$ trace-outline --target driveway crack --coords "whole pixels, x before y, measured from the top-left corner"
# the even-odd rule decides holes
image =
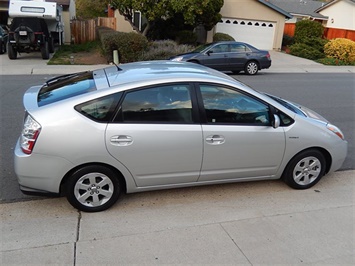
[[[243,255],[249,263],[250,265],[254,265],[252,263],[243,251],[238,245],[236,242],[228,232],[223,226],[221,223],[220,225],[225,232],[235,245],[238,249]]]
[[[76,239],[74,243],[74,261],[73,265],[75,266],[76,265],[77,251],[77,242],[79,241],[80,235],[80,227],[81,223],[82,215],[80,211],[78,211],[78,220],[76,232]]]

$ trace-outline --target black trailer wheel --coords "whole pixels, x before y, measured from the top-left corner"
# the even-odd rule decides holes
[[[42,60],[43,59],[49,59],[49,45],[47,40],[41,47]]]

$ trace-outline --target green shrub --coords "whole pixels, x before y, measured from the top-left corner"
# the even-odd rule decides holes
[[[306,38],[312,38],[316,37],[321,38],[323,35],[324,29],[321,23],[315,21],[307,20],[303,20],[296,23],[295,33],[294,37],[295,41],[295,43],[303,43]]]
[[[290,36],[285,34],[284,36],[283,34],[282,45],[283,47],[292,45],[293,43],[294,45],[294,37]]]
[[[348,39],[342,38],[338,38],[330,41],[325,45],[324,49],[325,55],[329,58],[333,58],[344,62],[347,64],[351,64],[355,62],[355,42]]]
[[[197,34],[192,31],[187,30],[183,30],[178,32],[175,41],[179,44],[184,44],[195,45],[197,41]]]
[[[223,33],[220,33],[218,32],[214,34],[213,38],[213,42],[224,41],[235,41],[235,39],[231,36],[227,34]]]
[[[323,54],[323,58],[324,56],[324,47],[327,42],[328,44],[328,40],[317,37],[307,37],[305,38],[304,38],[302,43],[306,44],[307,45],[312,47],[318,51]]]
[[[314,60],[319,59],[324,57],[324,53],[321,52],[313,47],[303,43],[297,43],[290,46],[290,53],[293,55],[304,58]]]
[[[143,52],[139,58],[140,61],[155,60],[164,60],[168,59],[173,56],[180,54],[185,53],[192,51],[195,47],[188,45],[179,45],[175,42],[171,40],[164,40],[162,41],[155,41],[150,43],[147,50]]]
[[[137,33],[132,32],[128,33],[114,31],[114,32],[108,31],[100,35],[100,39],[103,46],[103,49],[106,55],[107,55],[108,61],[112,61],[112,55],[114,50],[118,50],[119,57],[120,63],[125,63],[137,61],[142,52],[147,48],[148,42],[145,36]]]

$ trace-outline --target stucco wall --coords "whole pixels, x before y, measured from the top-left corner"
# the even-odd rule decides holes
[[[221,10],[222,17],[244,19],[259,20],[272,22],[276,22],[275,34],[274,38],[273,49],[277,50],[281,48],[283,34],[285,21],[285,16],[278,12],[262,4],[255,0],[224,0],[224,5]],[[214,29],[208,33],[208,41],[212,41],[212,37],[214,33],[215,29]]]
[[[115,13],[114,13],[117,20],[116,29],[117,31],[124,32],[130,32],[134,31],[132,27],[129,22],[125,20],[125,18],[121,15],[120,14],[118,10],[115,10]]]
[[[355,30],[355,3],[346,0],[342,0],[333,4],[330,6],[319,12],[321,14],[329,17],[326,27],[342,29]]]

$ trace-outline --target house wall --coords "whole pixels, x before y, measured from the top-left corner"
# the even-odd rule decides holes
[[[351,30],[355,30],[355,3],[347,0],[341,0],[320,11],[319,13],[322,15],[330,17],[329,18],[326,27],[331,28],[344,29]]]
[[[120,14],[118,10],[115,10],[115,13],[114,13],[117,20],[117,24],[116,22],[117,27],[116,30],[122,32],[130,32],[134,31],[132,27],[129,22],[125,20],[125,18],[121,15]]]
[[[243,19],[260,20],[272,22],[276,23],[275,34],[274,36],[273,49],[277,50],[281,49],[281,46],[284,28],[285,20],[285,16],[270,8],[262,4],[255,0],[224,0],[224,5],[221,10],[222,17],[234,18]],[[207,39],[208,43],[212,41],[213,35],[215,33],[215,29],[214,29],[208,33]]]

